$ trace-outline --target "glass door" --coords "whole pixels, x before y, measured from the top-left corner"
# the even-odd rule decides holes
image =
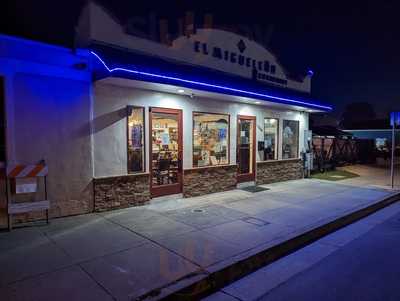
[[[151,193],[152,197],[180,193],[182,190],[182,110],[158,108],[150,108],[150,127],[151,131],[150,140],[150,158],[151,188]]]
[[[256,116],[248,116],[238,115],[237,134],[237,154],[238,174],[237,178],[238,182],[254,181],[255,177],[255,134],[256,136],[255,129]]]

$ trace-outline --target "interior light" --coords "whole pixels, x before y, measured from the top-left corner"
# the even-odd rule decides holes
[[[184,89],[178,89],[177,92],[182,94],[186,92],[185,91]]]
[[[260,101],[256,101],[255,104],[261,104],[261,102]]]

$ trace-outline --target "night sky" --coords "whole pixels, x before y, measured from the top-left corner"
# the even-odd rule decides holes
[[[400,110],[400,35],[399,16],[400,6],[394,1],[347,1],[342,3],[335,1],[308,1],[210,1],[206,0],[200,1],[142,1],[138,0],[108,1],[100,0],[99,3],[105,4],[114,11],[115,15],[125,20],[136,15],[145,15],[152,10],[159,15],[173,19],[183,15],[186,10],[194,10],[199,16],[207,12],[213,13],[215,24],[256,24],[272,29],[272,35],[268,46],[289,70],[313,70],[312,95],[322,101],[332,103],[336,108],[334,114],[339,117],[346,104],[353,102],[369,102],[373,104],[378,115],[385,116],[389,110]],[[1,32],[33,39],[72,47],[75,26],[84,1],[41,0],[41,1],[14,0],[9,2],[6,8],[0,11]]]

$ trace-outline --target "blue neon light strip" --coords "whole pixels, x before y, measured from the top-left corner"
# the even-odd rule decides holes
[[[160,79],[176,81],[177,82],[195,85],[216,89],[232,92],[239,93],[246,95],[272,99],[292,103],[296,105],[304,105],[318,108],[326,110],[330,110],[334,109],[330,106],[322,105],[286,98],[265,94],[249,91],[242,90],[234,88],[218,85],[211,84],[190,80],[169,76],[151,73],[136,70],[117,67],[113,68],[109,68],[102,58],[97,54],[92,51],[90,52],[99,60],[109,73],[118,72],[120,71],[138,75],[142,75]]]

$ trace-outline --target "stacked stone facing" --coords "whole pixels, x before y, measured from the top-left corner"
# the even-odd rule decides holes
[[[185,170],[183,178],[183,197],[192,197],[199,196],[207,194],[235,189],[237,184],[237,165],[224,165],[222,166],[204,167],[192,169]]]
[[[94,211],[104,211],[116,208],[122,208],[142,205],[150,200],[150,191],[149,174],[144,173],[142,174],[135,174],[119,176],[107,177],[98,178],[94,179]]]
[[[302,161],[299,159],[286,159],[288,160],[265,161],[257,162],[257,166],[256,183],[258,185],[291,180],[300,179],[303,177],[303,170]]]

